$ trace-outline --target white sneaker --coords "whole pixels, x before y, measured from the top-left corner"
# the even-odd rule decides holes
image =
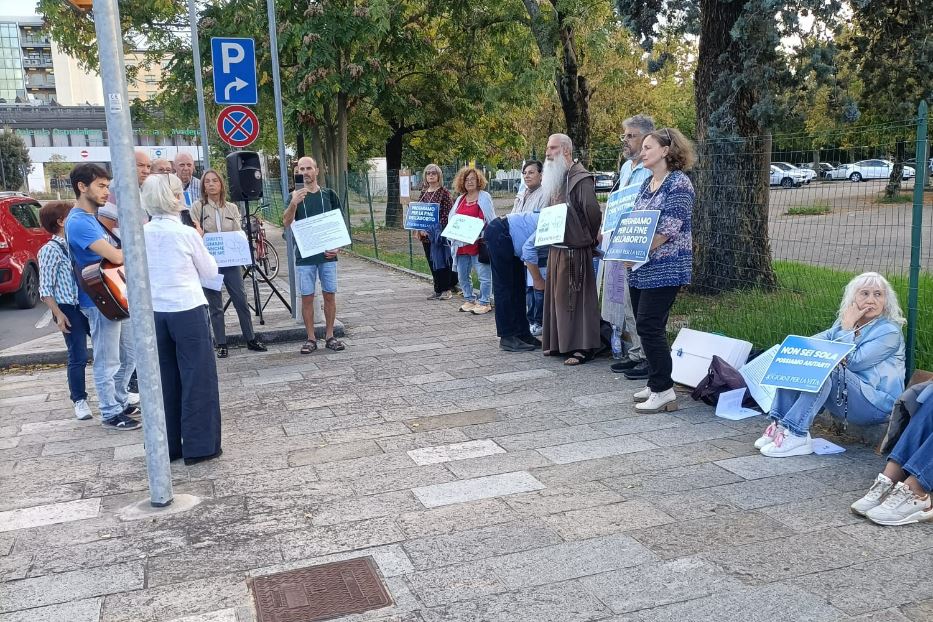
[[[933,501],[928,493],[925,499],[918,498],[904,482],[898,482],[881,504],[865,513],[866,517],[878,525],[895,526],[921,522],[933,519]]]
[[[879,474],[868,492],[850,506],[851,511],[860,516],[865,516],[868,511],[880,505],[885,497],[889,494],[894,486],[894,482],[883,474]]]
[[[536,324],[532,324],[530,327],[530,332],[532,336],[539,337],[543,334],[543,329],[541,325]]]
[[[86,400],[80,400],[74,403],[74,411],[76,419],[84,421],[92,418],[92,412],[90,406]]]
[[[128,395],[127,403],[128,405],[135,406],[140,403],[140,397],[139,393],[128,392],[127,397]]]
[[[808,455],[813,453],[812,440],[808,432],[805,436],[798,436],[791,434],[782,426],[778,426],[778,429],[773,441],[760,449],[761,454],[770,457],[786,457],[802,455]]]
[[[650,392],[646,400],[635,405],[636,412],[655,413],[665,411],[674,411],[678,409],[676,398],[676,394],[673,388],[660,393]]]
[[[773,441],[778,429],[778,424],[773,420],[763,433],[761,437],[755,441],[754,446],[756,449],[760,449],[773,442]]]
[[[649,399],[651,392],[650,388],[646,386],[645,388],[633,394],[633,400],[636,402],[643,402]]]

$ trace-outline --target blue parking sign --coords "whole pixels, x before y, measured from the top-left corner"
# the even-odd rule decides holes
[[[244,105],[254,105],[258,103],[258,92],[255,56],[255,41],[251,38],[212,37],[211,41],[215,103],[225,105],[235,104]]]

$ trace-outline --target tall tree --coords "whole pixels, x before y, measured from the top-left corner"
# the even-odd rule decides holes
[[[888,123],[915,119],[919,100],[925,100],[933,104],[933,17],[928,1],[919,0],[859,0],[852,3],[853,14],[848,28],[841,39],[842,57],[862,83],[860,106],[872,122]],[[909,156],[908,147],[914,145],[915,128],[912,123],[899,128],[890,126],[888,139],[893,142],[893,166],[885,191],[885,196],[894,198],[900,190],[904,160]],[[925,159],[915,164],[923,167]]]
[[[528,15],[528,24],[533,35],[542,59],[553,66],[554,85],[560,102],[565,124],[565,132],[572,140],[582,162],[588,166],[591,158],[590,149],[591,132],[590,103],[594,87],[581,69],[587,50],[587,37],[596,29],[610,19],[611,7],[607,0],[522,0]],[[588,43],[596,43],[593,38]]]
[[[697,204],[694,210],[695,259],[693,285],[698,291],[717,292],[750,287],[774,287],[775,283],[768,232],[768,168],[771,148],[770,127],[778,111],[775,94],[785,85],[794,84],[788,71],[783,42],[809,37],[809,31],[800,24],[799,15],[806,12],[820,24],[833,23],[840,8],[839,0],[693,0],[677,3],[666,0],[618,0],[619,11],[628,25],[641,37],[646,50],[651,50],[655,41],[664,34],[692,32],[699,34],[699,50],[694,85],[696,104],[696,133],[699,161],[694,177],[697,190]]]
[[[27,146],[21,137],[12,131],[0,130],[0,186],[3,190],[12,191],[20,190],[25,184],[28,173],[31,169],[32,165]]]

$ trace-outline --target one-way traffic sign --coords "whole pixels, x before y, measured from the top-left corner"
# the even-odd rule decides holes
[[[254,105],[258,103],[258,91],[257,84],[254,40],[250,38],[229,38],[213,37],[211,41],[215,103],[225,105],[231,104]]]

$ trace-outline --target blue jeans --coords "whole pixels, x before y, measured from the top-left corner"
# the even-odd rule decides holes
[[[853,424],[863,426],[880,424],[887,421],[890,413],[883,411],[865,398],[862,389],[863,381],[854,373],[836,368],[817,393],[811,393],[782,389],[777,390],[770,415],[772,419],[797,436],[804,436],[808,433],[813,421],[823,407],[833,416],[840,419],[844,417]],[[844,373],[847,391],[847,413],[845,404],[837,404],[836,398],[840,380]]]
[[[492,287],[492,278],[490,265],[478,262],[478,256],[474,255],[457,255],[456,259],[456,263],[459,282],[465,300],[471,302],[476,302],[477,299],[473,289],[471,278],[471,270],[476,270],[480,283],[479,304],[488,305],[490,302]]]
[[[69,321],[70,326],[69,333],[63,333],[68,353],[67,375],[71,401],[76,402],[87,399],[86,384],[86,366],[88,359],[87,338],[90,333],[88,320],[77,305],[65,304],[59,304],[59,308]]]
[[[933,401],[924,402],[913,416],[891,452],[888,459],[898,464],[908,473],[914,476],[927,492],[933,491]]]
[[[96,307],[84,307],[80,310],[88,318],[93,349],[94,362],[93,367],[95,384],[103,420],[112,419],[123,412],[127,405],[127,386],[135,368],[135,348],[130,320],[112,321],[104,317]]]
[[[526,300],[527,318],[529,325],[535,324],[539,326],[543,326],[544,291],[538,291],[529,285],[526,290]]]

